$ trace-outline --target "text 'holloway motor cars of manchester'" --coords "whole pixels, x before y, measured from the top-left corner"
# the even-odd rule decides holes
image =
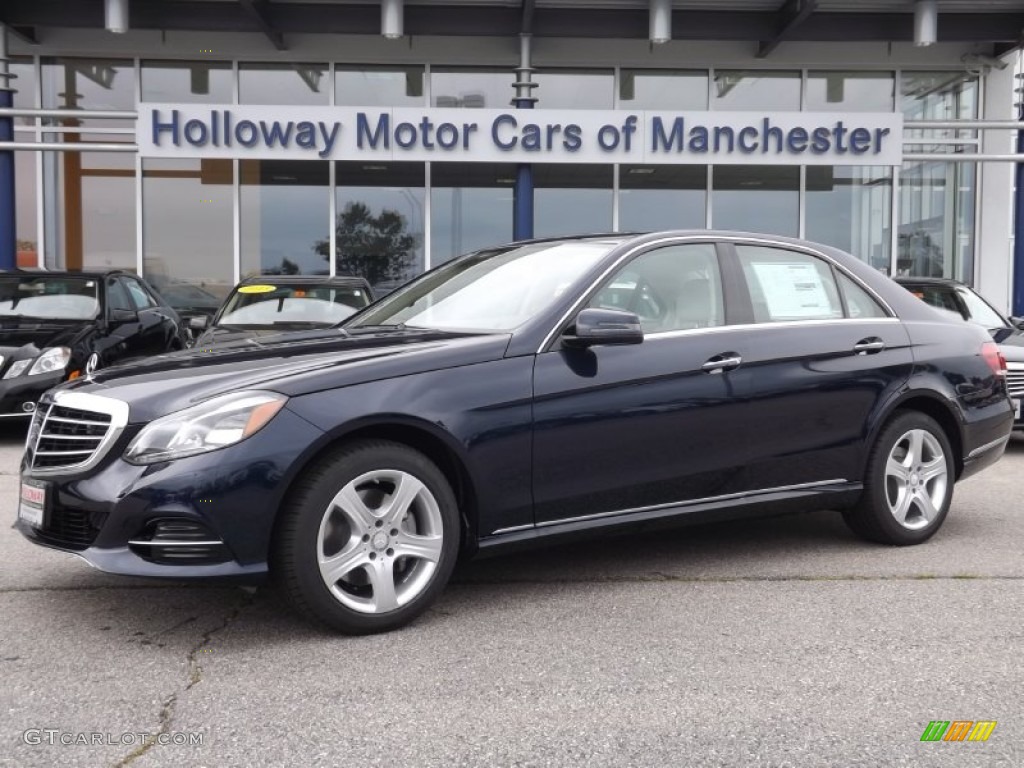
[[[955,482],[999,460],[1010,436],[1013,414],[1005,383],[1006,363],[985,329],[948,319],[848,253],[797,240],[731,232],[681,231],[642,235],[604,235],[522,242],[469,254],[428,272],[334,328],[253,339],[245,345],[181,352],[95,372],[45,395],[27,436],[17,528],[33,542],[76,553],[105,572],[181,579],[274,577],[299,611],[342,632],[365,633],[394,629],[414,619],[439,596],[459,556],[623,526],[818,509],[839,510],[855,533],[895,546],[922,543],[938,530],[949,512]]]

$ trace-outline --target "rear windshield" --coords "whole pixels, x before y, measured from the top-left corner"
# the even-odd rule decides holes
[[[300,284],[276,285],[267,283],[243,285],[237,288],[230,297],[216,324],[221,325],[248,327],[259,327],[285,325],[326,326],[337,324],[369,304],[369,296],[362,286],[334,286],[319,284],[306,285]]]
[[[4,275],[0,278],[0,316],[45,320],[93,320],[99,314],[98,287],[95,279],[60,276],[44,276]]]

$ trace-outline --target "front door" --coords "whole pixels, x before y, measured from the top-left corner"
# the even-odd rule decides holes
[[[537,356],[535,370],[534,495],[536,524],[593,516],[715,496],[723,492],[739,469],[736,459],[743,414],[730,361],[737,337],[728,327],[729,311],[714,243],[690,243],[657,247],[635,257],[602,285],[588,305],[627,310],[638,313],[646,336],[641,344],[574,349],[559,344]]]

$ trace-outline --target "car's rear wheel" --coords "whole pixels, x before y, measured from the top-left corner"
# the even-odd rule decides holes
[[[955,473],[952,450],[946,434],[933,418],[918,412],[902,412],[893,417],[880,433],[869,458],[862,497],[856,506],[844,513],[844,518],[852,530],[864,538],[885,544],[908,545],[920,543],[931,537],[943,524],[951,503]]]
[[[323,459],[295,484],[277,531],[273,568],[291,603],[305,615],[344,633],[361,634],[385,631],[405,625],[429,607],[442,591],[456,562],[459,540],[459,516],[455,497],[443,473],[426,456],[404,445],[387,441],[368,441],[351,444]]]

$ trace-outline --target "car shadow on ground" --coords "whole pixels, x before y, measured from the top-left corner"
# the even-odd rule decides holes
[[[529,600],[560,586],[588,583],[607,584],[652,581],[702,582],[711,581],[773,580],[793,577],[804,580],[829,579],[838,559],[872,552],[889,553],[894,549],[861,541],[846,529],[839,513],[825,511],[681,526],[642,532],[610,532],[600,537],[553,544],[522,552],[476,559],[459,566],[446,593],[428,613],[404,631],[423,631],[454,614],[478,613],[490,601],[507,605]],[[178,604],[182,627],[200,623],[190,614],[199,612],[220,631],[235,623],[253,628],[242,644],[329,637],[334,634],[299,619],[273,584],[247,589],[220,583],[196,584],[136,579],[125,580],[124,586],[82,564],[71,584],[48,581],[40,585],[50,610],[83,616],[101,616],[112,611],[145,624],[151,614],[140,603],[155,600]],[[1011,455],[1024,455],[1024,439],[1015,436],[1006,450]],[[76,630],[88,634],[93,621],[83,621]],[[17,435],[18,429],[6,428],[1,434]],[[98,626],[93,628],[98,639],[104,637]]]

